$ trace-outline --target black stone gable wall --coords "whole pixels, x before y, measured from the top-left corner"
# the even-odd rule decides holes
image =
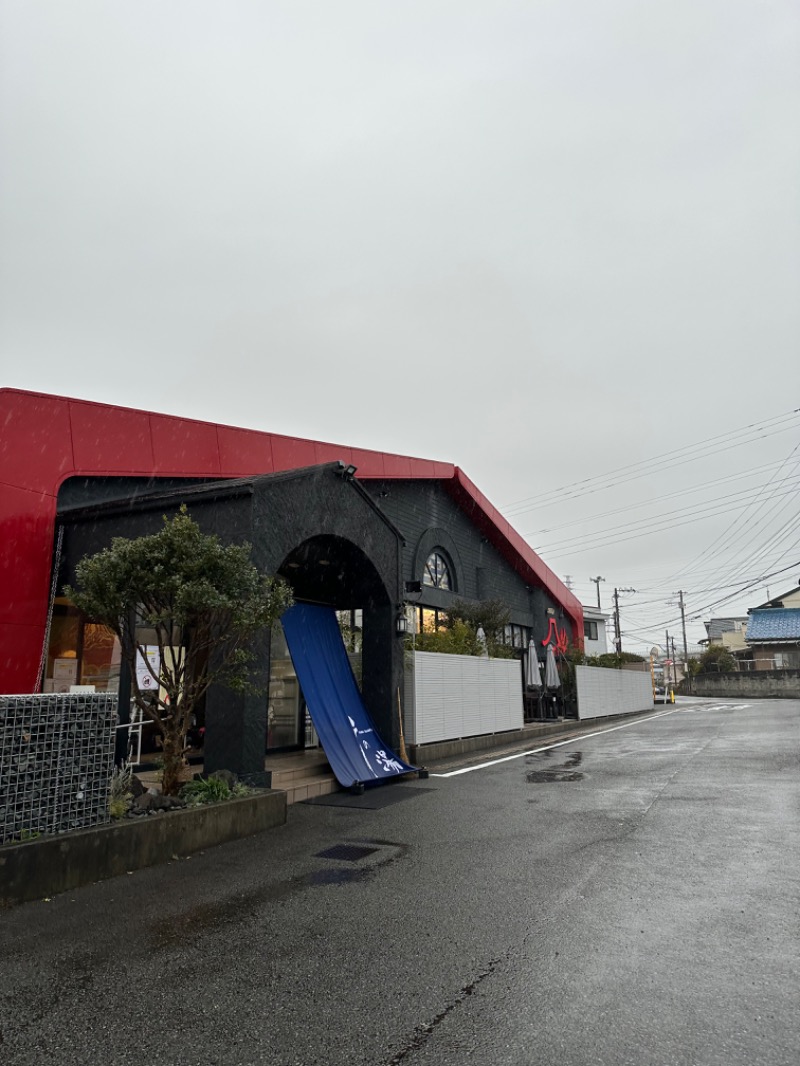
[[[405,540],[402,567],[404,581],[421,581],[425,561],[432,550],[439,544],[453,561],[456,573],[456,597],[468,600],[499,599],[509,607],[513,623],[531,627],[537,639],[542,640],[548,633],[547,608],[553,608],[561,625],[565,621],[570,632],[572,627],[557,604],[543,589],[528,585],[498,551],[486,539],[438,481],[370,481],[363,482],[385,513],[402,532]],[[418,602],[425,606],[446,608],[454,596],[424,586]],[[406,598],[417,602],[417,594]]]

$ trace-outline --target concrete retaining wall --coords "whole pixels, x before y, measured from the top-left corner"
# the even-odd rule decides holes
[[[578,666],[576,670],[578,705],[578,717],[583,720],[638,712],[653,708],[653,691],[650,673]]]
[[[736,672],[698,675],[692,679],[692,695],[705,696],[716,698],[791,698],[796,699],[800,698],[800,670],[782,670],[778,671],[755,671],[751,673]],[[682,691],[686,693],[686,688],[682,685]]]
[[[184,856],[218,844],[252,835],[286,823],[286,793],[281,791],[271,791],[220,803],[144,817],[0,848],[0,907],[46,897],[87,884],[167,861],[175,854]]]

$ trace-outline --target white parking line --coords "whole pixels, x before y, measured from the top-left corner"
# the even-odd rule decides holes
[[[530,755],[535,754],[569,744],[581,742],[587,739],[654,720],[658,718],[679,712],[682,709],[677,707],[671,710],[652,715],[644,719],[640,719],[604,729],[563,740],[475,765],[443,773],[430,773],[430,777],[448,778],[487,768]]]

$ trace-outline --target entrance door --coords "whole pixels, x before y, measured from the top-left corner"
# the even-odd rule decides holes
[[[275,623],[272,628],[270,654],[270,670],[267,737],[267,750],[299,748],[301,744],[301,718],[303,729],[303,740],[305,732],[305,707],[297,677],[280,623]]]
[[[319,740],[303,695],[280,623],[273,625],[271,640],[271,657],[268,712],[267,751],[303,748],[307,749],[319,747]]]

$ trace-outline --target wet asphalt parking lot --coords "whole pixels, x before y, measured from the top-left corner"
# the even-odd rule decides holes
[[[692,701],[654,709],[654,715],[541,751],[449,776],[391,786],[413,794],[379,810],[301,804],[290,809],[287,827],[40,902],[0,912],[0,1062],[3,1066],[324,1064],[429,1066],[456,1063],[633,1066],[726,1066],[800,1063],[800,701]]]

